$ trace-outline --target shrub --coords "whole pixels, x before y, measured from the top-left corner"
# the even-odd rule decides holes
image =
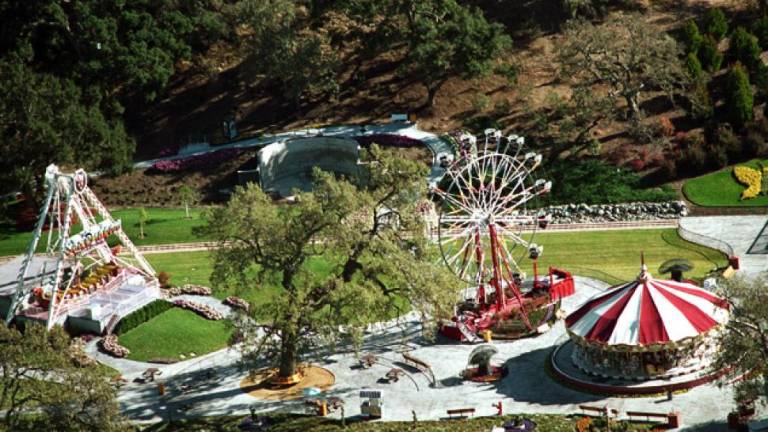
[[[116,327],[114,333],[120,335],[161,314],[173,307],[173,304],[164,300],[156,300],[136,311],[122,318]]]
[[[754,131],[749,131],[743,141],[743,152],[746,157],[751,158],[761,156],[763,156],[768,153],[768,146],[763,135],[761,133]]]
[[[675,135],[675,126],[668,117],[662,116],[659,120],[659,133],[664,136],[671,137]]]
[[[695,52],[689,52],[686,57],[685,64],[688,74],[692,79],[696,80],[700,78],[703,72],[702,65],[697,56]]]
[[[699,47],[703,39],[703,37],[700,32],[698,26],[694,20],[690,20],[684,25],[683,30],[682,41],[686,48],[686,52],[694,54],[698,52]]]
[[[645,169],[646,165],[645,161],[644,160],[639,158],[635,158],[629,162],[629,164],[631,168],[634,172],[639,172]]]
[[[677,177],[677,163],[674,159],[670,158],[664,158],[659,162],[659,166],[658,173],[663,179],[668,181],[673,180]]]
[[[702,81],[696,81],[690,95],[690,104],[691,104],[689,113],[693,119],[701,121],[707,120],[713,117],[714,113],[714,107],[712,103],[706,83]]]
[[[157,276],[159,284],[163,288],[170,286],[170,281],[171,277],[170,274],[164,271],[160,271]]]
[[[485,93],[478,93],[474,98],[472,102],[474,111],[481,112],[486,110],[490,104],[491,100]]]
[[[760,46],[764,49],[768,49],[768,16],[764,16],[754,23],[753,28],[753,33],[758,39]]]
[[[225,149],[199,155],[195,155],[179,159],[156,161],[147,171],[150,173],[174,173],[195,170],[200,171],[213,168],[225,161],[238,156],[245,151],[242,149]]]
[[[706,36],[701,42],[697,56],[703,68],[709,72],[715,72],[719,70],[722,64],[723,56],[719,51],[717,42],[712,36]]]
[[[707,170],[709,166],[709,161],[707,152],[702,145],[695,145],[697,146],[692,146],[683,150],[678,166],[678,170],[683,173],[689,175],[695,175],[703,172]]]
[[[728,119],[735,127],[743,127],[745,123],[753,119],[753,93],[747,73],[742,64],[736,63],[729,72],[726,78],[725,105]]]
[[[728,54],[731,59],[742,63],[746,68],[752,72],[756,72],[759,64],[762,63],[760,58],[761,50],[756,37],[751,34],[742,27],[738,27],[731,35]]]
[[[668,188],[658,188],[648,189],[642,187],[639,175],[629,170],[620,168],[596,159],[586,159],[578,162],[563,160],[550,163],[545,166],[547,178],[553,181],[554,186],[549,196],[548,205],[575,203],[597,204],[606,203],[615,203],[637,201],[663,201],[674,200],[676,196],[674,191]]]
[[[713,37],[717,41],[721,40],[724,37],[728,30],[728,23],[725,15],[721,9],[718,8],[714,8],[707,11],[704,18],[704,28],[705,32]]]

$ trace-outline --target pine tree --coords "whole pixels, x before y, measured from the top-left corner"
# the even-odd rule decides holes
[[[703,39],[703,37],[700,32],[698,26],[694,20],[689,20],[683,28],[683,42],[688,53],[697,53]]]
[[[753,119],[753,108],[754,100],[753,93],[747,72],[739,62],[732,66],[726,78],[726,86],[725,105],[729,120],[735,127],[743,127],[745,123]]]
[[[718,49],[718,44],[712,36],[709,35],[704,37],[701,44],[697,55],[703,68],[711,73],[718,71],[722,65],[723,56]]]
[[[707,10],[704,20],[704,26],[705,32],[713,37],[717,41],[721,40],[724,37],[728,30],[728,22],[722,10],[718,8]]]

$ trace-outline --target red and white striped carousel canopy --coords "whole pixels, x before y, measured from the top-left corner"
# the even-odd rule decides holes
[[[667,280],[654,280],[644,268],[637,280],[613,288],[592,298],[566,318],[566,326],[570,332],[591,342],[612,345],[637,345],[642,346],[675,342],[707,332],[714,327],[727,321],[729,314],[727,301],[695,285]]]

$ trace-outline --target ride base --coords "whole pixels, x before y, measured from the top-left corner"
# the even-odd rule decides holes
[[[502,306],[495,302],[480,303],[472,310],[460,311],[451,321],[440,326],[440,333],[449,338],[460,341],[477,342],[482,339],[477,334],[488,330],[492,330],[497,323],[515,316],[522,306],[516,296],[508,296]],[[561,299],[572,295],[575,291],[575,285],[572,275],[568,272],[560,269],[550,268],[548,277],[525,281],[521,288],[523,303],[526,312],[549,307]],[[530,323],[534,328],[522,333],[517,337],[523,337],[538,330],[545,331],[544,326],[550,317],[546,316],[543,322]],[[516,337],[504,337],[504,339],[513,339]]]

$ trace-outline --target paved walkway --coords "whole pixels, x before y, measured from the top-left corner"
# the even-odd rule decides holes
[[[548,333],[533,338],[511,342],[493,342],[500,352],[494,357],[496,364],[507,364],[510,374],[496,384],[464,383],[459,377],[474,346],[443,340],[431,344],[421,338],[421,327],[417,316],[409,313],[398,322],[380,323],[370,326],[362,352],[375,354],[380,361],[369,369],[360,369],[354,352],[342,350],[314,354],[312,361],[328,369],[336,375],[336,383],[327,394],[342,397],[346,402],[346,417],[359,415],[358,391],[362,388],[383,389],[385,403],[384,420],[410,420],[414,410],[419,419],[440,419],[446,417],[446,408],[475,407],[478,415],[494,415],[495,409],[490,405],[502,400],[505,413],[550,413],[571,414],[579,412],[578,405],[609,406],[624,412],[628,410],[657,412],[682,411],[684,425],[699,430],[718,430],[731,407],[732,396],[730,387],[702,386],[668,400],[663,396],[647,398],[617,398],[588,394],[561,386],[546,373],[545,364],[552,349],[567,338],[562,320]],[[166,396],[159,396],[155,385],[131,383],[120,391],[119,400],[125,413],[135,421],[156,421],[161,419],[230,414],[246,414],[251,406],[260,411],[303,411],[302,403],[258,400],[242,392],[238,385],[248,372],[238,368],[239,352],[235,349],[227,349],[171,365],[159,366],[163,373],[159,378],[170,388]],[[563,301],[563,309],[571,311],[588,298],[606,288],[605,283],[577,276],[577,293]],[[149,364],[112,359],[95,354],[98,359],[122,371],[129,381],[141,374]],[[437,386],[433,386],[430,377],[402,364],[402,350],[432,365]],[[391,367],[401,367],[409,374],[396,383],[388,384],[380,381]]]
[[[739,273],[749,277],[755,276],[768,270],[768,254],[749,254],[748,251],[760,235],[761,231],[768,221],[768,216],[762,215],[743,215],[739,216],[715,216],[685,217],[680,219],[680,226],[683,230],[681,234],[689,240],[729,253],[726,249],[730,248],[735,256],[740,257],[740,268]],[[698,236],[690,239],[686,237],[686,231]]]

